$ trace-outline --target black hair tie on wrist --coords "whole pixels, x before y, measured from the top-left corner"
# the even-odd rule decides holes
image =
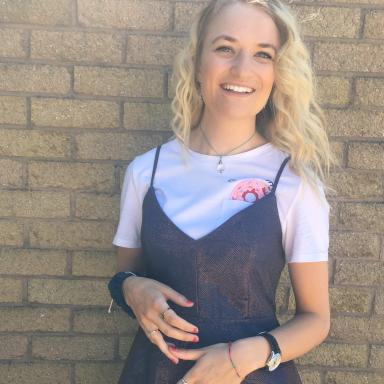
[[[110,294],[112,298],[118,306],[122,308],[130,317],[135,319],[136,317],[130,306],[127,305],[125,301],[122,289],[122,286],[125,279],[134,276],[143,277],[140,275],[129,271],[125,272],[117,272],[113,277],[112,277],[108,283],[108,287]]]

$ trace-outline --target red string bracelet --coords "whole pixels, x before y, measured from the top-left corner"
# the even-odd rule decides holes
[[[231,361],[232,366],[234,369],[237,375],[241,380],[242,378],[238,372],[238,371],[232,359],[231,354],[231,346],[232,342],[230,340],[228,343],[228,348],[230,363]]]

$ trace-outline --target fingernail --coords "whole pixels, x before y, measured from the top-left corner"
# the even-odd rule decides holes
[[[194,342],[198,342],[199,340],[199,339],[196,335],[192,341]]]
[[[172,360],[172,361],[174,364],[178,364],[179,361],[175,359]]]
[[[195,303],[189,300],[186,300],[186,303],[189,305],[191,305]]]
[[[176,352],[177,351],[176,346],[169,346],[169,348],[171,351],[175,351]]]
[[[196,326],[193,330],[194,333],[198,333],[199,331],[197,327]]]

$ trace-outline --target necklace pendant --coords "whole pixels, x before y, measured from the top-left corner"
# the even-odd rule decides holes
[[[217,165],[217,170],[220,174],[221,173],[223,172],[225,168],[223,162],[222,163],[222,159],[221,156]]]

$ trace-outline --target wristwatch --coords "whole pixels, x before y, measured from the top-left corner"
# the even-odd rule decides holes
[[[278,367],[281,362],[281,351],[277,342],[277,341],[273,335],[265,331],[261,332],[256,336],[261,336],[265,338],[267,340],[271,347],[271,353],[266,362],[266,364],[268,367],[269,371],[273,371],[274,370]]]

